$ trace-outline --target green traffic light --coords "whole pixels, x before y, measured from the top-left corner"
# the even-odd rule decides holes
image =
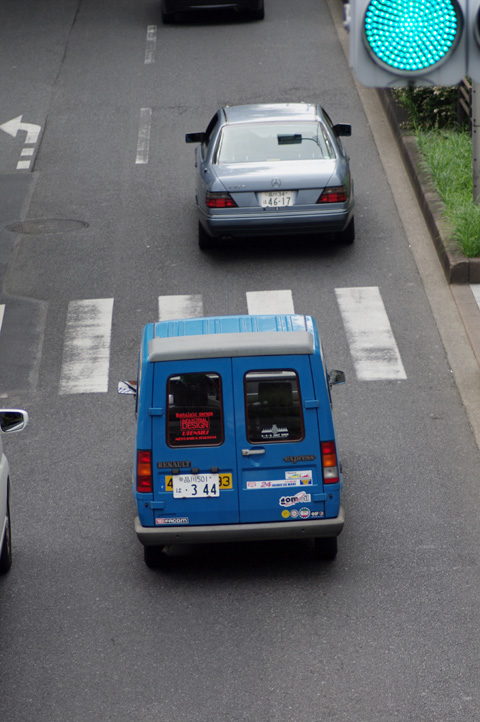
[[[367,8],[364,20],[364,39],[368,48],[376,61],[385,66],[391,71],[403,75],[417,75],[430,69],[445,60],[452,53],[461,33],[461,17],[455,0],[371,0]]]

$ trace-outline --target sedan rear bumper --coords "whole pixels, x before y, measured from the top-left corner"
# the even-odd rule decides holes
[[[227,8],[254,10],[260,10],[263,5],[262,0],[163,0],[162,7],[165,13],[172,13],[190,10],[213,9],[229,9]]]
[[[282,209],[278,211],[247,212],[235,213],[227,212],[223,214],[208,215],[199,212],[199,219],[206,232],[214,238],[221,238],[225,236],[237,237],[275,235],[308,234],[335,233],[345,230],[353,216],[354,206],[353,202],[350,206],[339,209],[314,209],[310,211],[293,212]]]
[[[306,522],[293,521],[289,522],[278,522],[239,524],[191,526],[143,527],[137,515],[135,519],[135,530],[139,540],[144,546],[160,546],[168,544],[179,544],[229,542],[272,540],[282,540],[308,538],[335,537],[341,533],[344,525],[344,512],[341,506],[338,517],[331,519],[310,520]]]

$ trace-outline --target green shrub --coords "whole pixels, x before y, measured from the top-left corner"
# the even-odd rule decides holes
[[[458,92],[457,86],[443,87],[425,88],[421,87],[393,89],[393,95],[399,105],[406,109],[408,118],[407,127],[426,130],[437,128],[453,128],[458,125],[457,114]]]

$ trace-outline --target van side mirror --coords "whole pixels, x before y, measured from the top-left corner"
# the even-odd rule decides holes
[[[328,379],[330,387],[334,385],[339,385],[344,384],[346,380],[344,371],[333,369],[328,372]]]
[[[9,433],[22,431],[28,423],[29,419],[27,412],[19,409],[0,409],[0,433]]]
[[[348,137],[352,135],[352,126],[349,124],[337,124],[333,126],[333,129],[337,136],[346,136]]]
[[[117,387],[117,392],[122,395],[132,395],[137,396],[137,381],[119,381]]]
[[[204,141],[206,136],[205,132],[198,132],[196,133],[188,133],[186,134],[185,139],[186,143],[200,143]]]

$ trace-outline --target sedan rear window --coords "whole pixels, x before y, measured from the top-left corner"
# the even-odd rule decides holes
[[[335,158],[335,152],[325,127],[319,122],[299,122],[293,123],[279,122],[243,124],[225,126],[222,131],[217,151],[216,164],[253,163],[279,161],[288,161],[330,159]]]
[[[202,446],[222,445],[224,439],[222,405],[221,378],[217,373],[188,373],[171,377],[168,380],[167,444],[171,447]]]
[[[301,441],[304,437],[304,431],[299,386],[297,374],[293,371],[287,370],[251,371],[245,375],[245,394],[247,425],[247,437],[250,443],[260,443],[294,441]]]

